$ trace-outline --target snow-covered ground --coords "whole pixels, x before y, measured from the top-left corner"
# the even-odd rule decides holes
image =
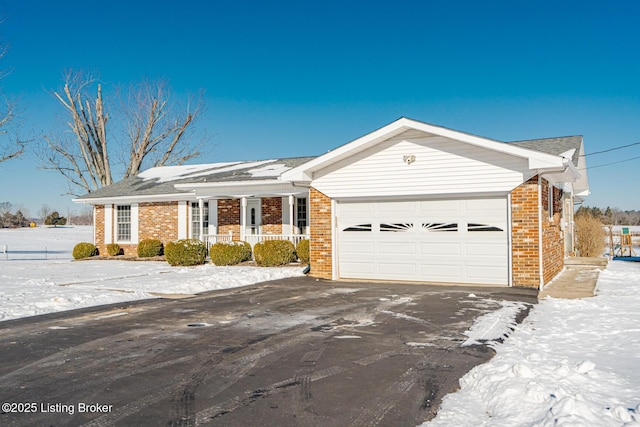
[[[640,426],[640,263],[613,261],[599,277],[596,297],[577,300],[545,299],[535,306],[522,324],[514,326],[513,319],[522,304],[507,301],[499,302],[503,307],[480,318],[467,333],[466,345],[501,336],[509,327],[516,328],[504,342],[492,344],[497,353],[491,361],[475,368],[460,380],[461,390],[445,397],[437,417],[425,426]],[[303,274],[300,268],[220,267],[209,265],[186,268],[171,267],[163,262],[97,261],[71,261],[72,247],[80,241],[91,241],[91,227],[64,227],[12,230],[0,229],[0,247],[8,244],[9,254],[0,253],[0,320],[102,304],[154,297],[156,293],[187,294],[246,285],[263,281]]]
[[[166,262],[102,260],[72,261],[72,252],[74,245],[82,241],[92,241],[92,227],[63,227],[53,228],[39,227],[32,229],[0,229],[0,248],[8,245],[8,253],[0,253],[0,321],[22,317],[91,306],[156,297],[160,294],[192,294],[210,290],[232,288],[280,278],[303,275],[302,268],[218,267],[210,264],[196,267],[171,267]]]
[[[445,397],[437,417],[424,426],[640,426],[640,263],[613,261],[599,276],[596,297],[576,300],[547,299],[540,302],[504,343],[492,345],[497,353],[491,361],[475,368],[460,380],[461,390]],[[491,312],[488,316],[499,316]],[[481,318],[476,324],[483,324]]]

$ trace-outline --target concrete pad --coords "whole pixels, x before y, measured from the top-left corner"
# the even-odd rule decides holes
[[[572,299],[585,298],[594,296],[599,272],[606,268],[608,262],[608,258],[581,258],[573,257],[565,260],[565,269],[548,285],[540,292],[538,298],[543,299],[547,297],[557,298]]]

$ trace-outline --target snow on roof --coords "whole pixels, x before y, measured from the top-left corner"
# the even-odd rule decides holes
[[[251,161],[239,162],[230,162],[190,165],[154,167],[139,174],[138,177],[144,180],[155,180],[159,183],[199,177],[209,175],[218,174],[251,168],[248,172],[255,177],[260,177],[279,176],[281,173],[291,168],[280,164],[275,167],[270,167],[258,168],[261,166],[276,161],[272,159],[272,160]]]

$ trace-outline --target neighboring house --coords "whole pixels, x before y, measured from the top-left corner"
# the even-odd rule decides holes
[[[223,239],[245,240],[251,243],[266,239],[310,239],[312,276],[328,279],[380,280],[500,285],[541,288],[563,269],[563,259],[573,252],[573,207],[589,194],[582,138],[577,136],[505,143],[403,118],[318,157],[152,168],[136,176],[75,199],[94,206],[96,244],[103,253],[107,243],[118,242],[128,254],[142,238],[155,238],[165,241],[190,237],[212,242]]]

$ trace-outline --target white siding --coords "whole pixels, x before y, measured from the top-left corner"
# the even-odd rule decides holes
[[[188,232],[187,225],[190,225],[189,212],[189,208],[190,202],[189,204],[185,201],[178,201],[178,219],[177,217],[178,224],[178,239],[184,239],[188,238]]]
[[[113,205],[108,204],[104,206],[104,243],[107,244],[113,243]]]
[[[441,137],[417,138],[415,132],[411,134],[405,133],[353,156],[316,173],[313,182],[315,188],[333,198],[401,196],[422,196],[451,194],[490,193],[506,193],[522,183],[524,174],[527,169],[527,160],[500,153]],[[408,165],[402,158],[406,155],[415,155],[415,161]]]
[[[139,239],[139,232],[138,203],[131,203],[131,243],[133,244],[137,244]]]

